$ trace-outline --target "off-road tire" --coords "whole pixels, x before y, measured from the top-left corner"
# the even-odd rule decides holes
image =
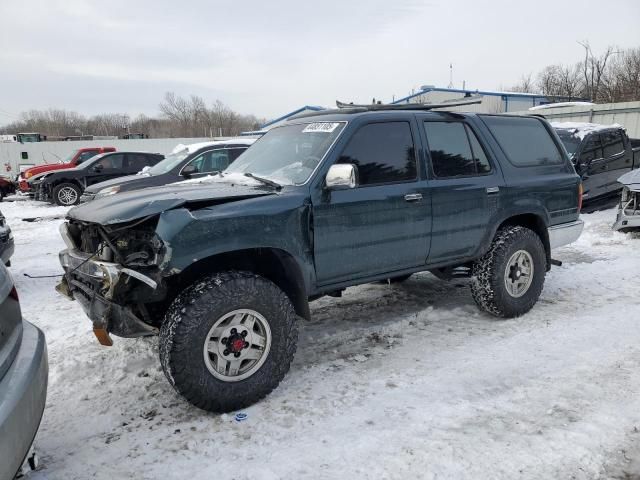
[[[546,254],[544,246],[539,236],[530,229],[520,226],[510,226],[499,229],[488,252],[475,262],[472,267],[472,273],[471,290],[473,299],[481,309],[497,317],[510,318],[522,315],[529,311],[536,303],[542,291],[546,272]],[[528,252],[532,259],[534,268],[532,281],[527,291],[521,297],[515,298],[509,294],[504,281],[506,265],[513,254],[520,250]]]
[[[296,350],[298,336],[297,317],[292,303],[286,294],[272,282],[256,274],[239,271],[226,271],[206,277],[196,282],[179,294],[169,307],[160,330],[159,351],[161,364],[166,377],[178,393],[195,406],[211,412],[228,412],[246,407],[259,401],[276,388],[288,371]],[[226,382],[215,377],[207,368],[203,354],[203,346],[210,329],[219,317],[238,309],[252,309],[261,314],[267,321],[271,330],[271,346],[266,359],[260,368],[248,378],[234,382]]]
[[[73,183],[62,183],[54,187],[52,194],[53,198],[52,199],[54,204],[61,206],[70,206],[75,205],[79,203],[82,192],[81,188],[77,185]],[[72,203],[64,203],[59,197],[60,192],[66,188],[70,188],[74,190],[76,194],[76,200]]]

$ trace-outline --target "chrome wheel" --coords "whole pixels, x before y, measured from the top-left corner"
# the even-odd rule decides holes
[[[75,189],[71,187],[62,187],[58,192],[58,199],[60,204],[65,205],[71,205],[75,204],[78,198],[78,195]]]
[[[247,378],[255,373],[264,363],[268,355],[271,345],[271,330],[267,321],[260,313],[249,309],[241,309],[229,312],[218,319],[209,331],[206,338],[203,351],[205,364],[210,373],[215,377],[226,382],[236,382]]]
[[[505,267],[504,280],[505,287],[510,296],[516,298],[523,296],[528,290],[532,283],[534,271],[534,266],[532,257],[526,250],[518,250],[509,259]]]

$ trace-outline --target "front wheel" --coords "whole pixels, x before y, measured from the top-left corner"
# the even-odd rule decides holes
[[[197,407],[214,412],[226,412],[243,408],[258,401],[275,389],[288,371],[296,349],[298,335],[296,314],[288,296],[272,282],[260,276],[247,272],[229,271],[212,275],[197,282],[182,292],[169,307],[160,331],[160,360],[165,374],[176,391]]]
[[[53,188],[53,200],[57,205],[64,206],[71,206],[79,203],[81,194],[82,193],[80,188],[78,185],[71,183],[63,183]]]
[[[540,237],[530,229],[518,225],[499,229],[488,252],[473,264],[471,288],[474,300],[482,310],[499,317],[510,318],[522,315],[527,312],[535,305],[542,291],[546,272],[546,253]]]

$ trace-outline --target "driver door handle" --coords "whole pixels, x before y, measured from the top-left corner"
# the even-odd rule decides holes
[[[404,197],[405,201],[410,202],[416,202],[422,200],[423,197],[422,194],[418,193],[413,193],[415,194],[406,194]]]

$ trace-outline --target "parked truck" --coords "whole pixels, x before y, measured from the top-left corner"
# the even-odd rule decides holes
[[[468,277],[472,298],[481,310],[493,316],[507,318],[526,314],[537,302],[552,263],[552,249],[574,241],[581,234],[581,183],[555,131],[543,118],[433,111],[428,106],[355,106],[299,117],[269,131],[222,173],[208,179],[102,197],[72,209],[61,231],[67,247],[59,255],[65,274],[57,290],[80,303],[92,321],[94,333],[102,345],[112,345],[111,335],[126,337],[160,335],[160,362],[170,384],[189,401],[202,409],[221,412],[251,405],[272,391],[286,374],[296,351],[299,319],[310,319],[309,302],[326,295],[337,296],[349,286],[388,279],[399,283],[415,272],[430,271],[441,278]]]

